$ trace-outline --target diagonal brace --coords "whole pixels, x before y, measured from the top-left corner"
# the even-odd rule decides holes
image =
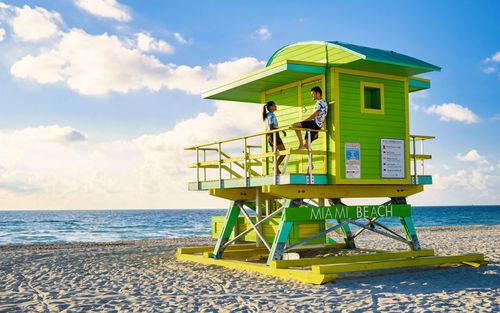
[[[260,232],[257,227],[259,225],[254,224],[252,220],[246,211],[241,203],[236,203],[241,210],[241,211],[250,224],[253,229],[256,233],[258,237],[262,240],[262,242],[266,247],[270,252],[271,250],[271,248],[267,242],[264,237]]]
[[[282,210],[283,212],[284,207],[282,207],[266,217],[255,224],[253,225],[256,227],[257,227],[281,212]],[[236,241],[240,238],[253,230],[253,228],[250,228],[246,230],[239,234],[231,240],[227,242],[224,246],[224,248],[225,248],[231,244]]]

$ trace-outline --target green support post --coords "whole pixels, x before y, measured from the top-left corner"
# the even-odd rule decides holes
[[[285,211],[288,207],[292,207],[295,205],[299,205],[297,199],[287,199],[284,205],[284,208],[281,214],[282,214],[279,226],[272,245],[267,262],[268,266],[272,260],[280,260],[283,254],[289,235],[293,225],[293,222],[284,220],[286,215]],[[299,200],[302,201],[302,199]]]
[[[237,221],[240,211],[240,207],[239,209],[238,203],[242,204],[243,201],[231,201],[230,207],[228,211],[221,231],[218,238],[217,243],[212,254],[212,258],[220,259],[224,250],[224,246],[229,240],[233,229]]]
[[[407,240],[408,240],[411,250],[419,250],[421,249],[417,235],[413,224],[412,217],[400,217],[401,224]]]

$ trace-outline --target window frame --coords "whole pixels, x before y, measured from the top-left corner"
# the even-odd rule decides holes
[[[361,109],[361,113],[377,114],[384,115],[385,113],[384,89],[384,84],[380,83],[375,83],[363,81],[361,81],[360,84]],[[365,87],[372,88],[376,88],[380,89],[380,109],[366,108],[365,105]]]

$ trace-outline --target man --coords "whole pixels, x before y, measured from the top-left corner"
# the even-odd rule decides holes
[[[322,92],[321,88],[316,86],[311,89],[311,97],[317,101],[312,114],[307,118],[301,122],[295,123],[292,126],[295,128],[303,128],[320,130],[322,127],[327,114],[328,106],[327,102],[322,98]],[[299,140],[299,145],[298,150],[303,149],[309,149],[308,145],[307,132],[305,138],[306,141],[304,145],[300,130],[296,130],[296,133]],[[318,132],[310,131],[311,139],[310,138],[311,143],[318,138]]]

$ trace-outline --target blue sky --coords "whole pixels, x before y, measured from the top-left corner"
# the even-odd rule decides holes
[[[0,196],[3,200],[0,209],[141,208],[225,207],[226,203],[202,193],[187,193],[186,182],[193,179],[194,173],[185,168],[187,157],[181,147],[259,131],[258,107],[200,99],[201,90],[262,67],[275,50],[293,42],[309,40],[333,40],[397,51],[442,67],[443,71],[421,75],[432,80],[432,89],[411,96],[411,134],[436,135],[436,141],[426,143],[426,152],[433,154],[433,160],[428,162],[426,171],[434,175],[435,184],[410,200],[417,205],[472,204],[498,204],[500,200],[500,152],[498,136],[500,132],[500,23],[498,19],[500,5],[495,2],[443,1],[421,1],[417,4],[407,1],[354,2],[338,1],[285,2],[253,1],[130,1],[98,0],[4,1],[0,3],[0,154]],[[234,125],[231,121],[243,115],[251,117]]]

